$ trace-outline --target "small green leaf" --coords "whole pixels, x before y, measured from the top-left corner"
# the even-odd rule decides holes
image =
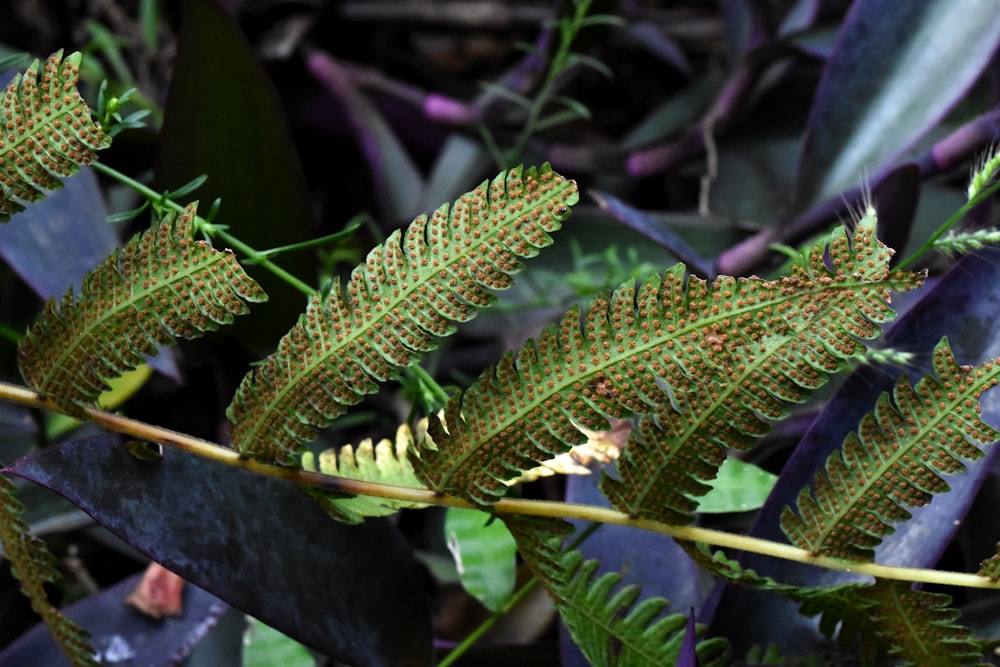
[[[507,527],[501,521],[490,521],[490,515],[478,510],[451,508],[447,512],[445,522],[445,535],[449,549],[454,557],[461,582],[465,589],[491,611],[497,611],[513,592],[516,574],[516,544]]]
[[[721,513],[747,511],[762,507],[777,479],[777,476],[749,463],[729,457],[719,469],[717,477],[709,483],[713,489],[700,499],[697,511],[703,513]]]
[[[243,667],[315,667],[316,662],[306,647],[271,627],[253,618],[247,617],[247,629],[244,635]]]

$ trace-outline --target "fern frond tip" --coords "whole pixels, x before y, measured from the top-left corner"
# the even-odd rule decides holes
[[[57,51],[42,64],[37,60],[8,84],[0,100],[0,215],[0,222],[6,222],[26,204],[43,198],[46,192],[62,187],[62,179],[76,173],[80,167],[96,160],[96,151],[109,147],[111,139],[93,118],[90,110],[77,90],[81,54],[76,52],[63,59],[61,51]]]

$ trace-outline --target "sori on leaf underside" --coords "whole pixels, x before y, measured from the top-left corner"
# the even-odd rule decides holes
[[[368,481],[416,486],[465,499],[488,510],[524,472],[571,449],[618,418],[634,424],[614,474],[605,474],[601,487],[614,507],[632,516],[673,524],[688,522],[729,449],[746,450],[855,357],[892,317],[890,294],[919,286],[922,275],[889,270],[892,251],[875,238],[876,213],[869,207],[854,225],[805,250],[782,279],[720,277],[710,282],[689,276],[681,264],[642,284],[628,283],[582,309],[574,308],[518,351],[510,353],[417,429],[401,428],[394,443],[343,448],[319,457],[319,471]],[[522,261],[545,248],[579,199],[575,183],[544,167],[509,170],[394,234],[370,253],[345,284],[313,297],[296,325],[279,342],[276,351],[245,377],[227,411],[232,445],[241,455],[267,463],[314,468],[303,445],[352,406],[419,359],[510,284]],[[229,253],[194,239],[195,205],[169,214],[111,255],[86,277],[80,290],[49,301],[17,350],[24,381],[59,409],[84,418],[108,382],[175,337],[191,338],[228,323],[266,296]],[[943,340],[934,353],[934,373],[911,386],[905,378],[884,396],[781,521],[790,541],[813,554],[872,561],[872,548],[908,511],[948,488],[943,478],[982,454],[972,443],[992,443],[999,434],[980,420],[979,398],[1000,379],[1000,364],[960,367]],[[504,516],[525,559],[548,588],[574,637],[596,664],[662,664],[677,657],[681,618],[661,615],[665,602],[636,600],[638,594],[561,547],[564,523]],[[55,56],[10,83],[0,104],[0,221],[37,199],[110,143],[74,87],[80,55]],[[888,620],[871,631],[919,663],[925,638],[888,627],[897,619],[954,638],[956,665],[970,655],[964,635],[950,628],[939,598],[879,582],[866,593],[845,592],[857,609],[879,610]],[[0,535],[30,595],[79,665],[88,661],[78,631],[46,606],[40,583],[53,575],[43,551],[28,538],[12,488],[0,485]],[[316,495],[336,518],[353,521],[397,510],[402,502]],[[717,559],[705,567],[744,585],[779,589]],[[981,576],[998,579],[1000,555],[984,561]],[[704,662],[718,658],[719,644],[710,640],[698,647]],[[782,589],[781,593],[810,604],[822,598]]]

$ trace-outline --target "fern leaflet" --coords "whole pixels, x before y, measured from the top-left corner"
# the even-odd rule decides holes
[[[56,559],[42,541],[32,535],[29,527],[22,518],[24,507],[16,497],[16,486],[4,475],[0,473],[0,541],[3,545],[5,554],[10,561],[12,574],[19,580],[22,592],[28,597],[35,612],[39,614],[52,635],[53,639],[75,667],[90,667],[98,664],[94,657],[94,652],[88,643],[88,634],[49,603],[44,588],[45,583],[54,583],[60,580]]]
[[[615,506],[634,515],[669,521],[685,521],[695,505],[689,495],[703,495],[729,447],[746,448],[769,429],[767,420],[785,416],[789,403],[802,401],[864,345],[893,314],[887,303],[891,289],[909,289],[920,283],[919,275],[888,272],[891,250],[876,240],[874,212],[859,221],[851,243],[842,230],[828,246],[818,245],[781,280],[721,277],[712,283],[686,276],[682,264],[672,268],[656,283],[622,286],[608,298],[597,299],[582,321],[575,308],[516,355],[509,353],[462,396],[454,397],[446,407],[443,420],[432,420],[429,429],[433,444],[425,443],[413,467],[431,488],[488,504],[505,492],[504,481],[586,439],[577,427],[606,430],[608,418],[643,417],[618,463],[620,480],[606,478],[602,487]]]
[[[959,616],[959,612],[948,606],[951,601],[950,596],[913,590],[908,582],[881,580],[863,590],[864,595],[872,604],[869,610],[883,640],[891,644],[889,653],[899,659],[902,666],[956,667],[981,664],[982,647],[971,639],[971,631],[953,623]]]
[[[412,430],[408,425],[401,425],[397,430],[394,442],[384,438],[376,444],[370,439],[363,441],[356,446],[348,445],[322,452],[318,458],[318,470],[325,474],[352,479],[417,488],[426,488],[415,475],[407,455],[414,442],[425,437],[427,419],[423,418]],[[361,523],[366,517],[390,515],[403,508],[424,508],[425,504],[366,496],[358,496],[345,498],[317,492],[311,492],[332,517],[350,523]],[[307,470],[317,470],[315,458],[310,451],[302,456],[302,467]]]
[[[106,381],[140,364],[144,355],[155,354],[157,345],[171,343],[174,337],[192,338],[232,322],[235,316],[249,312],[245,301],[265,301],[265,293],[242,269],[231,252],[214,250],[207,242],[192,240],[195,205],[190,205],[183,215],[169,214],[154,227],[132,238],[123,248],[117,250],[84,278],[80,295],[74,299],[72,287],[60,301],[51,298],[17,349],[20,372],[29,386],[71,414],[82,415],[81,405],[93,404],[107,386]]]
[[[923,506],[930,502],[935,494],[949,490],[941,475],[964,471],[964,466],[959,459],[976,460],[984,455],[972,442],[991,443],[1000,439],[1000,433],[981,421],[979,400],[984,391],[1000,382],[1000,363],[993,361],[976,368],[958,366],[945,338],[934,348],[933,365],[937,377],[927,375],[912,387],[904,376],[894,387],[891,398],[886,392],[878,399],[875,410],[862,419],[858,432],[849,434],[841,450],[830,455],[824,472],[817,474],[812,489],[803,489],[797,501],[798,514],[786,507],[781,520],[784,531],[795,545],[814,553],[855,560],[872,560],[874,548],[891,529],[891,524],[911,517],[904,505]]]
[[[669,602],[661,598],[639,599],[641,592],[637,585],[619,586],[622,577],[616,573],[596,574],[600,564],[594,560],[584,561],[579,551],[562,552],[561,541],[570,529],[569,524],[549,519],[510,516],[503,518],[517,542],[519,551],[551,595],[562,620],[590,664],[611,667],[639,666],[656,667],[675,664],[685,637],[687,618],[684,614],[662,614]],[[697,646],[698,664],[704,667],[723,664],[728,645],[722,638],[700,641]]]
[[[952,623],[958,616],[958,612],[948,607],[950,600],[947,596],[911,590],[908,582],[880,580],[873,584],[851,583],[816,588],[784,584],[742,568],[737,561],[728,559],[720,550],[711,555],[703,545],[684,545],[688,554],[700,565],[716,576],[729,581],[756,589],[775,592],[788,599],[801,603],[800,612],[808,617],[821,614],[819,628],[827,636],[836,636],[845,649],[857,648],[864,664],[872,663],[880,653],[899,657],[904,664],[941,666],[978,664],[982,649],[969,638],[971,634],[967,629]]]
[[[389,380],[436,345],[436,339],[453,333],[455,324],[475,317],[476,308],[489,305],[496,299],[488,290],[509,287],[513,275],[523,267],[518,257],[532,257],[551,242],[548,232],[558,229],[578,199],[576,185],[553,172],[547,164],[539,170],[514,168],[461,197],[450,207],[444,204],[432,216],[419,216],[402,234],[398,229],[353,272],[344,293],[336,284],[328,298],[314,297],[296,325],[279,342],[277,351],[244,378],[227,412],[233,446],[242,453],[260,459],[291,463],[300,444],[314,439],[317,428],[325,427],[352,405],[377,389],[377,382]]]
[[[0,162],[0,222],[7,222],[12,215],[24,209],[24,204],[44,198],[44,191],[58,189],[62,184],[60,178],[70,176],[95,159],[97,150],[109,147],[111,140],[93,120],[89,109],[76,88],[81,58],[81,53],[74,53],[63,59],[61,50],[46,59],[39,77],[39,61],[35,60],[24,73],[16,76],[7,86],[0,101]]]

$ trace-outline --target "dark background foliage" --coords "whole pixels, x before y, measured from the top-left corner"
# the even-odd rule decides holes
[[[590,12],[615,15],[622,23],[584,28],[573,47],[609,71],[577,64],[559,74],[555,91],[587,107],[589,116],[533,132],[515,159],[532,165],[547,161],[580,184],[583,200],[554,247],[504,299],[498,312],[481,315],[428,358],[427,368],[444,384],[463,385],[574,301],[684,259],[695,273],[766,274],[781,262],[768,243],[797,244],[832,225],[859,201],[859,184],[867,178],[879,208],[882,238],[906,255],[959,206],[974,152],[997,138],[996,20],[927,19],[948,3],[920,1],[903,11],[893,2],[723,0],[717,3],[598,0]],[[558,38],[551,25],[569,2],[200,0],[146,2],[13,0],[0,4],[0,47],[43,57],[59,48],[93,55],[82,89],[92,103],[102,76],[119,92],[134,84],[153,113],[148,129],[121,133],[101,160],[167,191],[205,173],[209,181],[195,193],[205,212],[216,197],[223,199],[216,219],[254,247],[268,248],[336,232],[357,214],[369,220],[348,244],[282,256],[281,264],[311,284],[341,275],[394,228],[471,188],[504,167],[484,146],[484,131],[503,151],[516,143],[524,125],[524,109],[488,86],[501,85],[532,100]],[[121,238],[149,223],[145,215],[111,232],[103,217],[139,205],[133,193],[89,173],[28,213],[52,227],[43,241],[0,229],[0,321],[18,333],[33,318],[41,301],[79,278]],[[178,347],[127,406],[131,416],[213,440],[224,439],[224,410],[248,364],[264,355],[304,308],[303,296],[250,267],[272,295],[270,303],[228,332]],[[711,586],[667,539],[605,530],[586,549],[683,610],[695,605],[716,634],[733,638],[737,656],[754,644],[778,643],[787,652],[825,650],[812,625],[783,603]],[[375,625],[409,614],[441,651],[485,614],[453,585],[437,582],[409,553],[442,554],[439,514],[406,514],[369,530],[384,531],[382,567],[422,573],[392,584],[373,564],[360,576],[345,575],[337,597],[367,601],[357,612]],[[64,602],[85,597],[110,605],[112,585],[144,567],[141,556],[56,497],[30,485],[24,492],[31,516],[68,568]],[[988,257],[964,263],[892,333],[892,343],[925,354],[940,335],[951,335],[962,362],[996,356],[990,319],[994,264]],[[137,490],[138,523],[166,527],[157,515],[182,513],[194,534],[212,533],[232,519],[209,510],[219,501],[260,517],[254,534],[206,542],[198,548],[222,562],[274,539],[282,518],[264,519],[279,495],[247,499],[238,481],[219,481],[213,490],[192,482],[182,501],[162,489]],[[742,512],[704,520],[719,527],[774,535],[775,517],[839,438],[812,427],[819,403],[804,407],[751,454],[754,462],[785,476],[759,518]],[[976,488],[984,506],[998,493],[991,462],[976,468],[970,488],[942,507],[937,526],[968,517],[969,530],[901,534],[892,562],[971,570],[1000,533],[969,508]],[[551,615],[533,616],[523,609],[465,664],[558,664],[559,634]],[[405,382],[370,399],[322,438],[317,448],[391,434],[420,392]],[[0,459],[6,463],[54,435],[41,416],[0,405]],[[0,580],[0,644],[10,643],[34,622],[7,571]],[[896,371],[852,375],[852,401],[839,394],[824,419],[868,409],[856,395],[876,392]],[[224,606],[205,606],[170,646],[147,649],[157,660],[190,654],[197,622],[227,618]],[[287,591],[252,590],[236,577],[212,591],[259,613]],[[526,492],[542,497],[600,502],[586,478],[534,484]],[[997,636],[990,618],[997,602],[985,596],[955,592],[982,637]],[[222,622],[204,647],[206,664],[230,664],[240,634]],[[286,539],[265,556],[273,567],[327,568]],[[191,550],[180,529],[167,546],[122,529],[140,549],[167,561]],[[352,625],[299,637],[335,653]],[[16,381],[13,342],[0,341],[0,374]],[[373,643],[352,658],[390,664],[399,657]],[[295,584],[305,608],[318,610],[330,593]],[[371,558],[380,546],[358,539],[344,569]],[[94,496],[78,502],[98,514],[111,494],[97,477]],[[993,220],[985,205],[970,215],[973,226]],[[63,493],[87,487],[65,470]],[[922,262],[939,275],[949,262],[929,256]],[[28,257],[26,248],[39,246],[50,254]],[[406,612],[379,618],[378,607]],[[201,518],[182,508],[206,507]]]

